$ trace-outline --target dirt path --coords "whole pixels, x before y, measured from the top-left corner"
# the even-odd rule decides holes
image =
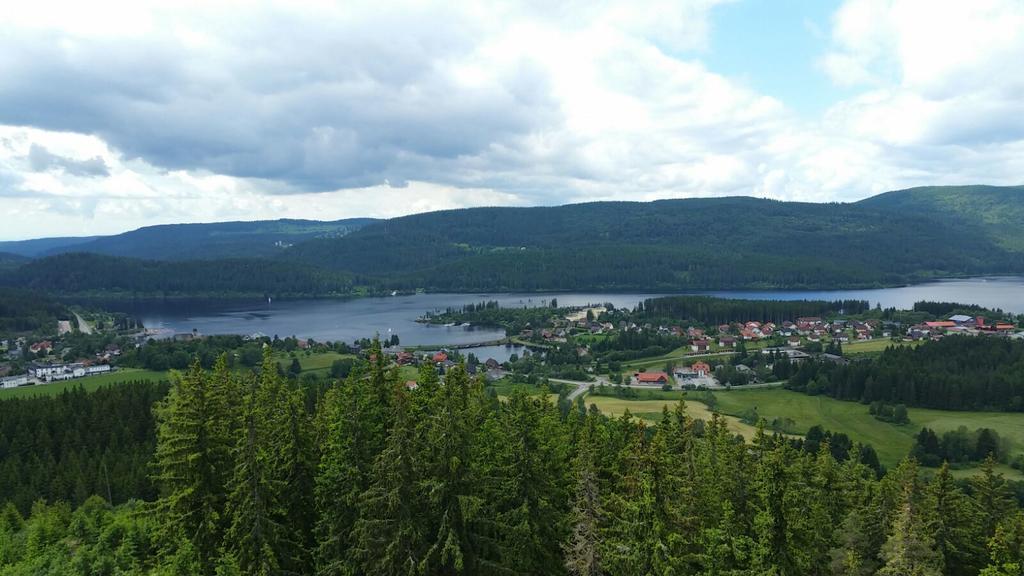
[[[79,331],[84,334],[92,334],[93,330],[91,326],[77,313],[75,313],[76,318],[78,323]]]

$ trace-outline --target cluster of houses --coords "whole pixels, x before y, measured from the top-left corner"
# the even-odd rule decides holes
[[[908,327],[906,335],[910,340],[939,339],[946,335],[956,334],[967,335],[982,335],[987,334],[1010,335],[1017,327],[1010,322],[998,321],[993,322],[981,316],[955,315],[945,320],[925,322]]]
[[[400,347],[390,347],[382,350],[385,356],[389,357],[397,366],[420,366],[424,364],[433,365],[442,375],[457,364],[449,355],[448,351],[444,350],[417,354],[406,350]],[[482,374],[489,380],[494,381],[502,378],[507,374],[500,363],[492,357],[480,363],[467,365],[467,369],[471,375]],[[529,350],[523,350],[524,356],[530,354]]]
[[[0,378],[0,388],[12,388],[37,383],[44,383],[74,379],[109,372],[113,369],[109,364],[94,364],[79,362],[80,363],[54,364],[35,363],[29,366],[28,373]]]
[[[676,382],[682,386],[691,385],[701,387],[713,387],[716,383],[714,379],[711,366],[707,362],[699,361],[690,366],[675,367],[673,374]],[[631,383],[638,386],[654,386],[661,387],[671,382],[669,374],[663,371],[647,371],[634,373]]]

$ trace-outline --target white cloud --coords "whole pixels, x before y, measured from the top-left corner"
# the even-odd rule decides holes
[[[0,195],[7,237],[114,232],[152,223],[290,217],[388,216],[459,206],[750,194],[783,199],[847,200],[898,187],[934,183],[1015,183],[1024,168],[1024,66],[1024,7],[1017,1],[847,0],[833,18],[830,52],[821,56],[822,71],[857,94],[831,107],[821,118],[804,118],[781,102],[707,68],[702,59],[709,49],[715,0],[628,2],[509,3],[355,2],[128,2],[68,3],[39,0],[6,11],[0,26]]]

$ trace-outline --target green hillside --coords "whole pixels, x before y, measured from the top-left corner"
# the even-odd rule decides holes
[[[28,256],[39,257],[72,252],[82,252],[156,260],[208,260],[224,258],[246,258],[269,257],[280,253],[289,246],[316,238],[337,238],[350,233],[375,220],[365,218],[333,221],[287,220],[162,225],[146,227],[117,235],[77,239],[46,239],[17,242],[0,243],[0,250],[6,250]]]
[[[903,212],[916,212],[948,222],[968,221],[982,227],[987,235],[995,240],[1004,248],[1024,253],[1024,186],[1003,187],[974,185],[969,186],[923,187],[885,193],[862,201],[858,204],[868,207]]]
[[[24,257],[37,257],[53,251],[68,251],[74,249],[70,247],[87,243],[99,237],[57,237],[15,241],[0,241],[0,251]]]
[[[375,277],[396,288],[439,290],[572,290],[576,289],[661,290],[752,288],[825,288],[891,285],[940,277],[1024,271],[1024,254],[997,243],[984,226],[969,218],[952,219],[916,210],[897,210],[865,204],[811,204],[735,197],[660,201],[647,203],[621,202],[526,208],[478,208],[421,214],[375,223],[343,238],[313,240],[285,251],[284,258]]]
[[[348,294],[357,288],[472,292],[487,291],[777,289],[820,289],[890,286],[946,277],[1024,273],[1024,187],[965,186],[920,188],[887,193],[852,204],[783,202],[747,197],[687,199],[650,202],[603,202],[552,207],[463,209],[427,213],[381,221],[360,219],[325,222],[295,220],[154,226],[115,236],[86,239],[46,239],[0,245],[1,250],[37,253],[73,251],[127,257],[136,260],[84,260],[79,256],[23,266],[15,275],[16,260],[0,260],[0,273],[13,278],[6,284],[74,293],[102,291],[185,294]],[[164,266],[152,261],[176,262],[178,266]]]

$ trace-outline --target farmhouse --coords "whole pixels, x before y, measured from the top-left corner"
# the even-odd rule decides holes
[[[664,372],[640,372],[635,374],[635,377],[638,384],[653,385],[663,385],[668,383],[669,379],[668,375]]]
[[[711,372],[711,368],[706,362],[700,361],[693,364],[691,368],[698,377],[703,378],[708,376]]]
[[[709,348],[709,342],[706,340],[696,340],[691,343],[691,348],[693,352],[707,352]]]
[[[718,341],[719,345],[724,348],[735,348],[736,344],[736,339],[733,337],[720,337]]]
[[[48,340],[45,340],[40,342],[35,343],[30,346],[29,349],[32,353],[37,354],[40,352],[50,353],[53,348],[52,342]]]

